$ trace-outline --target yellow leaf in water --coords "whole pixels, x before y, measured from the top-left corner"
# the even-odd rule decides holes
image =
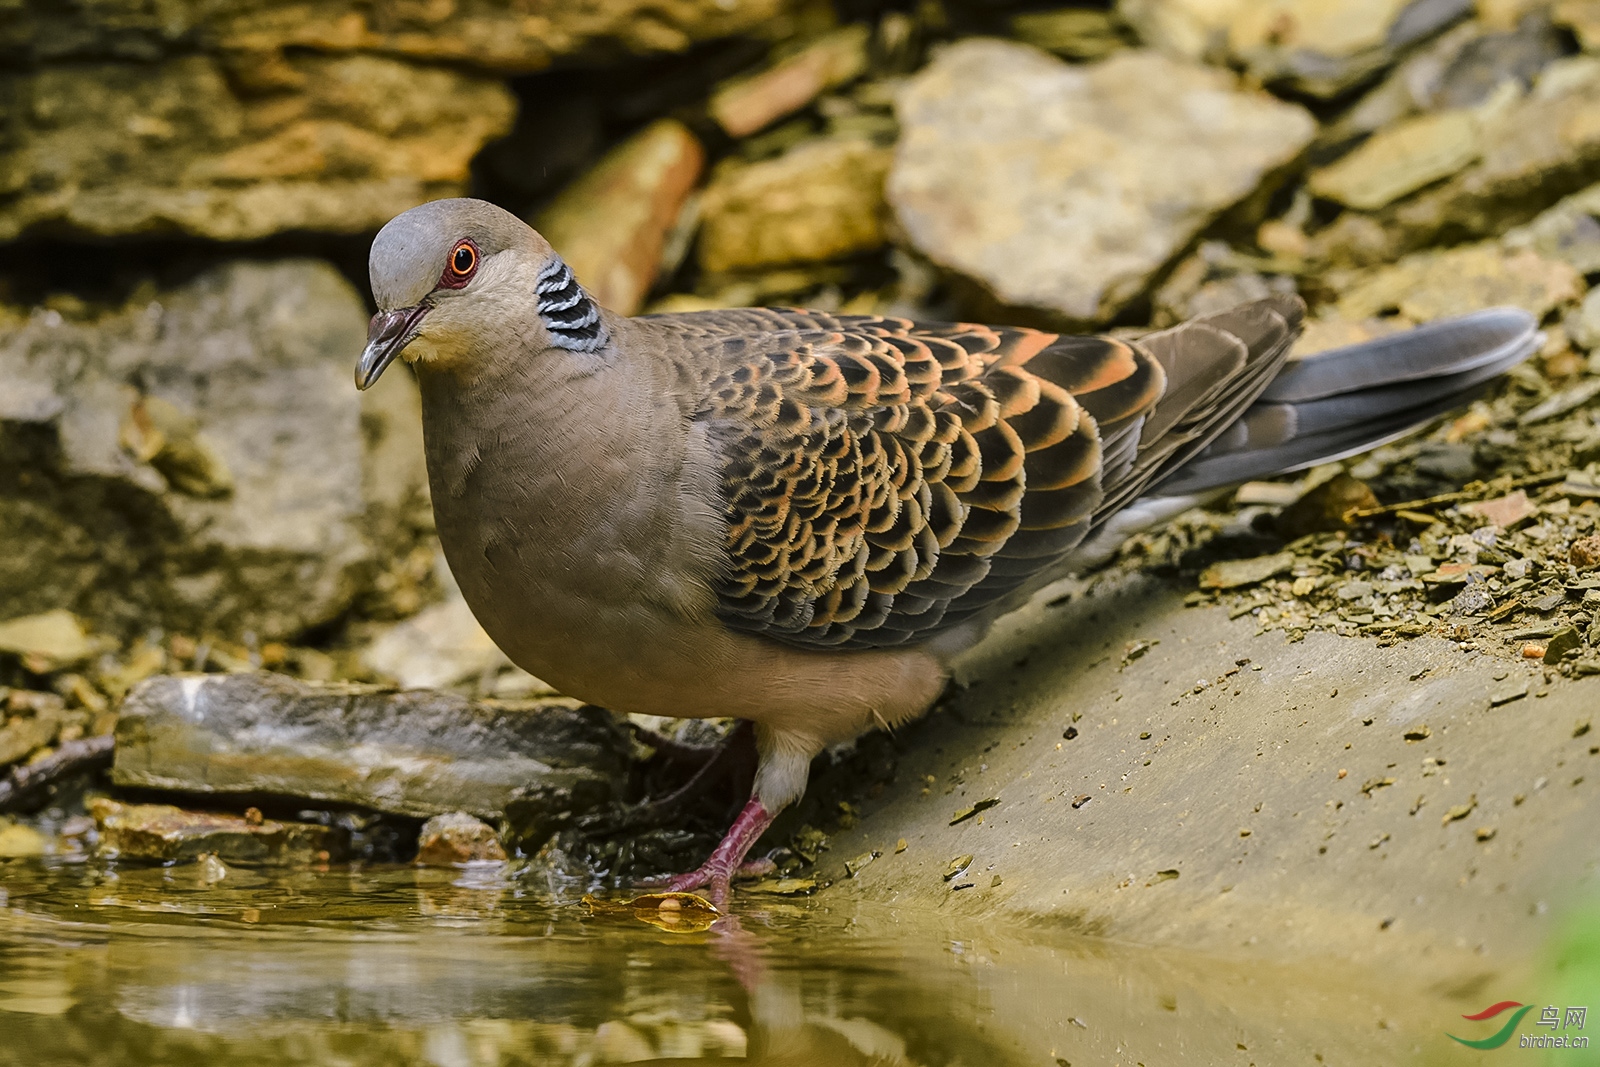
[[[694,933],[708,929],[723,913],[707,899],[696,894],[677,892],[646,894],[623,901],[609,901],[586,894],[582,902],[593,917],[633,919],[670,932]]]

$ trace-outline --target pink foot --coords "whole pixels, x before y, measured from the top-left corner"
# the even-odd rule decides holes
[[[775,815],[767,812],[758,799],[752,796],[707,861],[694,871],[673,877],[643,881],[642,886],[672,892],[690,892],[704,888],[711,903],[718,906],[725,904],[729,895],[731,881],[736,875],[769,873],[773,866],[769,860],[760,860],[744,865],[744,858],[756,841],[772,822]]]

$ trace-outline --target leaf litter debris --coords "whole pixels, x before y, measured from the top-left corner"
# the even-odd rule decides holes
[[[1467,413],[1441,419],[1413,436],[1359,457],[1317,468],[1293,483],[1249,483],[1225,502],[1186,513],[1166,526],[1131,538],[1120,551],[1122,565],[1198,576],[1186,604],[1225,606],[1231,618],[1252,617],[1259,633],[1277,630],[1297,641],[1313,630],[1377,638],[1380,646],[1428,635],[1510,659],[1535,660],[1568,676],[1600,673],[1600,553],[1600,383],[1600,358],[1589,358],[1576,382],[1547,379],[1533,363],[1519,368]],[[1291,499],[1291,489],[1299,494],[1289,505],[1253,503]]]

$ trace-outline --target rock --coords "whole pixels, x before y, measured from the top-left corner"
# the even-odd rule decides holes
[[[1070,60],[1087,61],[1101,59],[1128,46],[1123,24],[1114,12],[1069,7],[1053,10],[1030,12],[1013,16],[1010,23],[1011,35],[1024,43]]]
[[[191,812],[166,804],[124,804],[104,797],[90,801],[90,811],[101,834],[97,852],[105,859],[140,860],[167,863],[196,861],[208,853],[225,864],[305,866],[339,860],[348,852],[347,834],[341,829],[315,824],[224,814]]]
[[[1416,112],[1469,108],[1492,101],[1508,82],[1522,92],[1531,87],[1544,67],[1568,53],[1568,44],[1542,13],[1525,13],[1496,31],[1484,17],[1480,6],[1480,18],[1457,25],[1411,53],[1389,73],[1383,81],[1323,133],[1327,142],[1337,144],[1351,137],[1376,131]]]
[[[1453,175],[1476,160],[1480,154],[1476,119],[1469,111],[1455,110],[1419,116],[1379,131],[1352,153],[1310,175],[1309,187],[1314,194],[1363,210],[1375,210],[1436,181]]]
[[[671,293],[649,306],[650,313],[671,313],[714,309],[788,305],[831,306],[847,313],[874,313],[878,307],[878,296],[870,293],[855,297],[844,306],[837,303],[838,290],[857,276],[857,264],[842,260],[833,262],[800,264],[749,273],[725,274],[701,274],[695,293]]]
[[[504,672],[517,680],[517,697],[553,695],[553,688],[514,666],[478,623],[441,558],[437,570],[446,593],[444,601],[428,607],[416,615],[382,630],[361,655],[362,664],[383,678],[389,679],[408,689],[437,689],[490,679]],[[502,695],[511,686],[502,679],[494,685],[492,695]]]
[[[1120,0],[1116,8],[1118,15],[1130,25],[1143,43],[1180,58],[1191,60],[1222,57],[1226,48],[1226,27],[1239,5],[1237,0]]]
[[[1226,50],[1226,29],[1240,5],[1239,0],[1119,0],[1116,8],[1118,15],[1132,27],[1142,42],[1174,56],[1189,60],[1224,57]]]
[[[1563,658],[1580,650],[1584,639],[1575,628],[1567,626],[1551,636],[1545,647],[1543,658],[1545,662],[1550,664],[1559,663]]]
[[[1404,50],[1471,12],[1471,0],[1272,0],[1262,3],[1239,0],[1120,0],[1118,10],[1145,42],[1174,55],[1192,59],[1230,60],[1247,68],[1259,81],[1280,83],[1297,92],[1323,97],[1334,97],[1392,64]]]
[[[501,817],[513,796],[532,788],[543,788],[551,804],[563,800],[576,807],[605,801],[620,791],[630,751],[627,732],[602,711],[557,703],[519,705],[472,701],[454,694],[425,691],[398,692],[369,686],[307,684],[276,675],[261,674],[160,676],[140,684],[125,700],[118,725],[113,780],[115,784],[202,794],[254,792],[347,804],[418,817],[460,811],[491,819]]]
[[[51,744],[67,719],[59,708],[39,707],[30,715],[15,715],[0,721],[0,767],[25,759],[35,751]]]
[[[1589,536],[1574,541],[1569,549],[1568,560],[1573,566],[1581,570],[1600,567],[1600,536]]]
[[[1276,554],[1241,560],[1232,560],[1215,563],[1205,569],[1199,577],[1199,586],[1203,589],[1230,589],[1259,583],[1275,576],[1286,573],[1295,565],[1296,557],[1292,552],[1282,552]]]
[[[726,168],[717,175],[704,195],[698,257],[704,271],[718,273],[796,263],[823,261],[879,248],[886,242],[883,188],[891,153],[867,140],[852,138],[811,140],[774,159]]]
[[[1590,52],[1600,51],[1600,0],[1562,0],[1553,6],[1550,14],[1556,23],[1571,30],[1584,50]]]
[[[42,793],[48,795],[52,788],[70,777],[96,772],[108,767],[112,761],[114,739],[108,734],[64,740],[59,739],[81,731],[86,723],[69,721],[60,732],[54,747],[47,751],[42,751],[0,776],[0,810],[10,810],[28,803]],[[0,746],[6,743],[0,730]],[[88,725],[98,728],[101,724],[96,722]],[[114,724],[106,722],[107,729]]]
[[[0,98],[12,101],[0,114],[0,132],[9,146],[0,178],[0,240],[12,240],[39,227],[97,236],[182,232],[221,240],[248,240],[290,230],[354,233],[375,229],[399,212],[430,199],[465,192],[471,158],[485,142],[509,129],[516,105],[499,80],[367,55],[299,55],[279,59],[285,84],[270,93],[250,91],[217,59],[193,54],[151,66],[101,63],[54,67],[0,77]]]
[[[59,712],[65,708],[65,699],[55,692],[17,688],[0,687],[0,709],[13,714],[39,714]]]
[[[1501,497],[1461,505],[1459,511],[1480,517],[1493,526],[1503,529],[1511,529],[1519,523],[1538,514],[1539,508],[1529,500],[1525,490],[1520,489]]]
[[[1276,294],[1294,293],[1293,280],[1282,276],[1266,276],[1252,271],[1237,271],[1203,282],[1184,302],[1185,314],[1175,317],[1174,321],[1192,317],[1216,313]]]
[[[827,34],[763,71],[732,81],[716,90],[707,105],[711,115],[731,138],[743,138],[806,106],[825,91],[850,82],[867,70],[869,29],[857,23]]]
[[[1291,505],[1302,496],[1302,491],[1296,484],[1288,482],[1254,481],[1241,484],[1232,495],[1235,506],[1262,505],[1284,507]]]
[[[1206,241],[1190,256],[1181,261],[1152,296],[1154,311],[1151,322],[1157,326],[1169,325],[1194,317],[1221,311],[1277,293],[1290,294],[1295,292],[1294,278],[1283,275],[1264,275],[1246,265],[1247,260],[1221,241]]]
[[[1458,238],[1496,234],[1534,216],[1556,200],[1592,182],[1600,161],[1600,57],[1580,56],[1560,60],[1545,67],[1530,93],[1479,113],[1480,160],[1436,187],[1426,189],[1389,207],[1379,220],[1404,247],[1415,247],[1443,236]]]
[[[419,865],[445,867],[474,862],[506,862],[507,855],[492,827],[468,814],[456,812],[433,816],[425,822],[419,834],[419,847],[416,861]]]
[[[1507,232],[1501,240],[1510,249],[1530,249],[1547,258],[1563,260],[1583,274],[1600,273],[1600,184],[1596,184],[1563,199],[1527,223]]]
[[[139,395],[130,405],[127,415],[119,429],[118,442],[137,461],[148,464],[163,476],[174,491],[200,498],[216,498],[230,495],[234,487],[231,474],[225,463],[200,433],[198,421],[161,397]]]
[[[436,689],[479,678],[509,665],[508,659],[481,628],[464,599],[457,594],[385,630],[361,655],[362,665],[408,689]]]
[[[1474,616],[1484,614],[1495,606],[1495,599],[1489,591],[1478,584],[1469,585],[1449,601],[1451,616]]]
[[[14,618],[0,622],[0,653],[8,653],[19,657],[36,673],[46,673],[87,659],[93,649],[78,620],[68,611],[59,609],[39,614]]]
[[[1583,289],[1583,278],[1567,263],[1544,258],[1531,250],[1507,252],[1491,241],[1439,251],[1426,251],[1409,255],[1392,265],[1361,274],[1344,284],[1336,306],[1339,316],[1351,321],[1394,311],[1417,324],[1497,305],[1519,306],[1539,319],[1559,305],[1576,298]]]
[[[1450,484],[1463,484],[1474,479],[1478,472],[1477,452],[1473,445],[1463,442],[1427,442],[1417,448],[1413,462],[1419,472]]]
[[[1522,90],[1530,89],[1544,67],[1570,52],[1570,46],[1542,12],[1530,12],[1518,20],[1518,24],[1501,32],[1476,33],[1466,39],[1424,98],[1422,103],[1430,107],[1471,107],[1489,100],[1509,81]]]
[[[1600,394],[1600,378],[1591,377],[1558,391],[1517,417],[1518,426],[1529,426],[1555,418],[1581,407]]]
[[[100,628],[132,634],[156,625],[192,632],[253,629],[263,640],[287,636],[337,617],[376,588],[430,526],[420,438],[420,399],[409,374],[361,395],[350,386],[350,362],[364,343],[366,314],[360,297],[335,269],[318,261],[234,262],[209,270],[181,288],[133,298],[124,307],[66,317],[54,310],[0,307],[0,544],[0,601],[19,614],[66,607]]]
[[[1142,50],[1126,51],[1091,67],[1072,67],[1025,45],[973,38],[953,44],[910,81],[897,102],[902,132],[888,184],[888,197],[911,244],[935,262],[979,281],[1005,304],[1048,309],[1079,321],[1103,321],[1147,289],[1153,274],[1189,244],[1199,230],[1257,190],[1268,176],[1294,159],[1314,135],[1315,123],[1305,109],[1237,88],[1229,75]]]
[[[537,228],[565,258],[581,282],[603,306],[626,316],[638,313],[659,272],[664,244],[704,166],[704,150],[689,129],[676,120],[664,119],[650,125],[608,154],[599,164],[568,186],[536,222]]]
[[[600,0],[578,4],[521,5],[481,0],[428,4],[373,4],[364,0],[222,0],[204,3],[149,3],[142,0],[110,0],[89,5],[62,5],[49,0],[22,0],[9,6],[0,29],[0,56],[37,62],[110,56],[148,62],[168,54],[204,48],[265,66],[280,60],[283,51],[388,54],[509,73],[542,70],[558,57],[619,48],[637,54],[685,51],[695,42],[742,33],[781,35],[791,31],[792,0],[676,0],[668,5],[646,0]]]
[[[1362,267],[1391,262],[1403,253],[1401,234],[1388,230],[1372,216],[1353,211],[1345,211],[1330,224],[1309,237],[1306,258],[1333,268]]]
[[[1370,597],[1374,591],[1373,583],[1359,580],[1352,580],[1342,584],[1336,591],[1336,598],[1342,601],[1352,601]]]
[[[1578,308],[1568,315],[1565,321],[1565,328],[1572,342],[1585,350],[1593,350],[1600,349],[1600,287],[1590,290]]]
[[[1274,3],[1245,5],[1229,28],[1229,50],[1256,78],[1323,98],[1335,97],[1391,65],[1408,48],[1471,13],[1471,0],[1363,0],[1359,4],[1341,0],[1278,0]]]
[[[1392,69],[1377,86],[1365,94],[1345,114],[1326,126],[1322,136],[1328,144],[1337,145],[1370,134],[1420,111],[1432,111],[1444,106],[1442,100],[1447,74],[1469,44],[1483,37],[1484,27],[1475,20],[1457,25],[1414,51]]]
[[[32,827],[0,820],[0,860],[38,857],[46,855],[50,850],[50,844],[46,836]]]
[[[1418,959],[1412,937],[1457,954],[1460,964],[1433,963],[1442,981],[1471,964],[1475,945],[1493,937],[1538,939],[1541,918],[1525,908],[1489,916],[1520,928],[1463,930],[1458,915],[1431,917],[1413,903],[1423,891],[1451,894],[1477,859],[1456,841],[1471,825],[1440,833],[1435,819],[1476,792],[1500,842],[1518,840],[1519,853],[1483,855],[1509,872],[1545,870],[1552,900],[1584,874],[1567,861],[1575,841],[1588,841],[1594,805],[1570,793],[1592,785],[1591,737],[1568,743],[1575,720],[1593,720],[1600,681],[1554,677],[1509,661],[1499,639],[1475,636],[1472,655],[1436,634],[1398,640],[1264,633],[1262,614],[1227,618],[1258,598],[1248,593],[1217,608],[1184,608],[1183,593],[1153,579],[1112,591],[1095,591],[1075,614],[1034,601],[1029,625],[991,639],[982,659],[968,660],[965,696],[953,693],[951,712],[905,728],[898,773],[853,828],[836,831],[813,872],[834,902],[935,909],[967,923],[994,923],[1003,915],[1093,923],[1104,935],[1186,946],[1237,947],[1245,927],[1270,940],[1280,906],[1295,935],[1279,942],[1285,957],[1305,958],[1309,937],[1319,937],[1331,957],[1362,936],[1378,958]],[[1022,789],[1063,759],[1052,743],[1074,721],[1077,739],[1063,743],[1075,767],[1121,757],[1133,767],[1127,782],[1082,780],[1080,789]],[[931,779],[943,788],[1005,792],[1003,829],[948,824],[951,807],[919,795]],[[1255,740],[1297,707],[1292,723],[1318,723],[1326,733],[1301,745],[1304,728],[1278,757]],[[1135,665],[1114,671],[1102,659],[1123,642],[1159,631],[1164,639]],[[986,731],[987,769],[975,776],[976,748],[962,743],[983,715],[1004,716]],[[1510,681],[1528,696],[1486,716],[1489,695]],[[848,880],[843,865],[871,848],[887,854]],[[1351,905],[1323,927],[1316,915],[1342,890]],[[914,843],[900,867],[885,847],[899,836]],[[1151,872],[1175,869],[1182,877],[1147,889]],[[1285,879],[1308,879],[1303,897],[1284,894]],[[1004,877],[1004,891],[989,894],[990,864]],[[1050,648],[1055,653],[1020,664],[1029,648]],[[1211,846],[1226,837],[1239,844],[1216,857]],[[1302,825],[1312,810],[1338,813],[1310,825]],[[1197,767],[1193,754],[1201,739],[1212,748]],[[1368,847],[1388,833],[1388,855]],[[1404,626],[1400,613],[1371,627]],[[1039,694],[1035,704],[1018,704],[1017,692]],[[1017,840],[1039,840],[1041,848],[1009,847]],[[1455,861],[1444,871],[1435,866],[1446,851]],[[1542,746],[1521,743],[1537,730]],[[1428,856],[1409,846],[1426,841]]]

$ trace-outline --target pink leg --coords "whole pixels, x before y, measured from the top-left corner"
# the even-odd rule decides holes
[[[708,860],[697,870],[659,882],[647,882],[641,884],[660,888],[667,892],[689,892],[704,887],[709,889],[708,899],[719,907],[727,902],[731,880],[736,873],[741,873],[745,856],[774,819],[774,815],[766,810],[757,797],[752,796]],[[758,860],[750,873],[762,865]]]

